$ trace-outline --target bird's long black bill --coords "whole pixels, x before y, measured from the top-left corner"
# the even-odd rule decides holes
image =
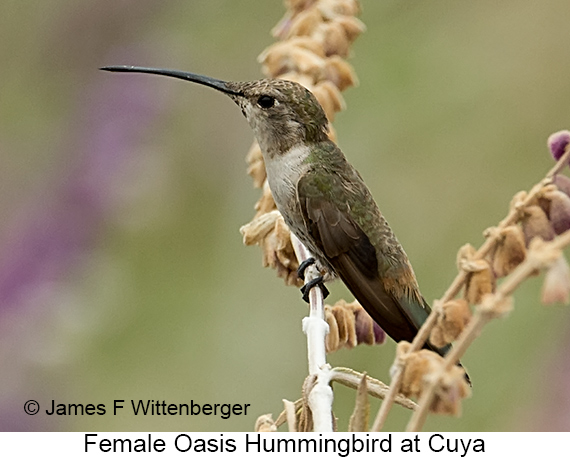
[[[113,72],[127,72],[144,73],[160,75],[177,78],[211,87],[228,94],[235,95],[241,95],[241,93],[230,88],[225,81],[220,80],[202,75],[176,70],[141,67],[123,65],[125,66],[110,66],[100,67],[101,70]]]

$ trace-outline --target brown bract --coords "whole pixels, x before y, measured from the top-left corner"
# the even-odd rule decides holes
[[[329,325],[329,332],[326,338],[326,347],[327,353],[331,353],[343,348],[352,348],[360,344],[365,344],[370,345],[383,343],[385,339],[384,333],[357,301],[349,303],[343,300],[339,300],[334,306],[325,305],[325,319]]]
[[[540,238],[546,241],[552,240],[555,236],[554,230],[542,208],[536,205],[532,205],[524,209],[521,221],[523,231],[525,239],[525,244],[528,246],[531,240],[536,237]]]
[[[276,269],[278,276],[284,279],[287,285],[294,285],[298,286],[302,285],[302,281],[298,278],[297,271],[299,264],[292,245],[290,236],[290,232],[281,215],[276,209],[267,213],[261,214],[246,225],[242,226],[240,230],[243,236],[244,245],[258,245],[262,248],[263,254],[263,258],[262,263],[264,267],[270,267]]]
[[[494,274],[489,263],[486,259],[475,259],[476,252],[475,248],[470,244],[466,244],[458,251],[457,264],[458,270],[463,270],[466,274],[464,297],[468,303],[474,305],[480,303],[483,296],[494,291],[496,283]]]
[[[507,276],[526,258],[525,238],[521,229],[518,225],[512,225],[501,229],[497,239],[495,248],[491,256],[493,270],[497,278]],[[539,207],[534,207],[541,211]]]
[[[436,324],[432,330],[429,341],[437,347],[442,347],[454,341],[463,330],[468,323],[472,315],[469,305],[466,300],[461,299],[451,300],[441,305]]]
[[[277,428],[271,414],[266,414],[257,418],[254,428],[254,432],[276,432]]]
[[[411,344],[405,341],[398,343],[397,353],[404,364],[403,378],[400,391],[404,396],[419,398],[427,387],[431,377],[440,375],[443,368],[443,358],[432,351],[423,349],[417,352],[407,353]],[[458,366],[453,366],[442,374],[436,390],[434,398],[430,406],[430,411],[435,413],[453,415],[459,415],[461,411],[461,400],[471,395],[471,390],[465,379],[464,370]]]

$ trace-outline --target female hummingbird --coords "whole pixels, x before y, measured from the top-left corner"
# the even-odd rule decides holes
[[[320,104],[310,91],[295,82],[276,79],[266,79],[244,82],[224,81],[196,74],[174,70],[127,66],[102,67],[103,71],[148,73],[178,78],[211,87],[229,96],[240,108],[252,129],[262,151],[269,185],[278,209],[291,230],[304,244],[316,260],[318,268],[329,276],[340,278],[363,307],[394,341],[411,341],[431,311],[420,292],[414,272],[405,252],[378,207],[360,175],[347,160],[341,150],[327,136],[328,120]],[[437,348],[427,342],[425,347],[444,355],[450,347]]]

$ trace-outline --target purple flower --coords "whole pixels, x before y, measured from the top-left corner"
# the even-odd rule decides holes
[[[547,141],[548,146],[552,155],[556,161],[560,160],[566,149],[566,147],[570,141],[570,131],[566,130],[562,130],[557,132],[550,135]]]
[[[61,185],[53,194],[43,193],[26,210],[28,214],[5,236],[0,251],[0,310],[16,306],[26,301],[32,293],[43,285],[61,279],[83,252],[93,244],[98,229],[114,199],[112,184],[120,177],[123,164],[130,157],[135,156],[148,127],[156,117],[160,105],[152,79],[136,77],[119,77],[101,73],[96,76],[96,84],[87,90],[80,106],[80,111],[75,117],[75,133],[72,137],[69,156],[79,157],[74,166],[64,169],[60,178]],[[133,57],[123,55],[120,59],[125,60]]]

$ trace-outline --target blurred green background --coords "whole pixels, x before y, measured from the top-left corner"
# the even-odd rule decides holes
[[[283,399],[296,400],[307,372],[305,341],[300,322],[308,311],[296,288],[285,287],[272,270],[262,269],[260,249],[243,247],[239,227],[251,219],[259,192],[252,188],[244,160],[253,136],[234,103],[211,90],[178,81],[144,75],[107,74],[96,70],[102,65],[129,64],[184,69],[224,79],[244,80],[261,78],[257,55],[274,41],[269,32],[285,12],[281,0],[168,0],[28,1],[4,0],[0,5],[0,222],[0,426],[3,430],[128,431],[250,431],[259,414],[280,414]],[[482,231],[505,216],[512,194],[539,181],[553,164],[545,145],[548,134],[570,126],[570,9],[566,0],[446,1],[362,0],[362,19],[369,29],[354,43],[352,60],[361,84],[345,93],[348,109],[335,120],[339,143],[351,162],[360,170],[411,259],[424,294],[429,301],[441,295],[455,275],[455,253],[463,243],[482,244]],[[569,310],[565,307],[544,307],[539,303],[541,280],[536,277],[516,293],[515,310],[509,318],[491,323],[463,359],[474,383],[473,397],[465,401],[462,418],[430,417],[424,430],[475,431],[570,430],[570,364],[565,356],[570,343]],[[224,420],[214,416],[134,416],[126,410],[115,417],[112,412],[113,399],[157,400],[169,403],[251,403],[249,414]],[[387,382],[395,345],[390,341],[381,347],[361,347],[329,356],[330,364],[364,370]],[[43,412],[52,402],[106,404],[107,415],[54,417]],[[345,431],[355,393],[337,385],[334,405],[340,428]],[[401,431],[410,414],[395,407],[386,430]],[[43,409],[36,417],[23,414],[23,403],[30,398],[39,401]],[[330,301],[351,296],[337,283]]]

